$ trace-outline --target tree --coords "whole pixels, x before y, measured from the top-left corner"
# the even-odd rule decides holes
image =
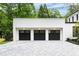
[[[0,35],[5,38],[7,39],[5,40],[11,40],[12,36],[13,22],[13,17],[21,17],[34,18],[35,16],[35,9],[33,4],[31,3],[23,4],[19,4],[15,3],[17,4],[12,3],[14,4],[8,3],[4,3],[0,4],[0,9],[1,7],[0,12]]]
[[[79,3],[73,4],[75,3],[71,4],[70,3],[69,8],[67,14],[64,16],[67,17],[76,12],[79,11]]]
[[[8,26],[9,22],[8,18],[5,13],[4,13],[0,11],[0,30],[1,34],[0,32],[1,36],[1,37],[5,37],[7,33],[9,33],[10,30]]]
[[[54,9],[50,9],[49,12],[50,18],[61,18],[62,17],[59,11],[60,10]]]
[[[25,3],[27,4],[23,3],[24,4],[20,3],[18,4],[16,4],[16,6],[13,11],[14,11],[15,17],[20,17],[25,18],[23,17],[27,18],[25,17],[30,18],[34,18],[36,14],[34,5],[31,3]]]
[[[12,20],[13,22],[12,17],[12,7],[8,4],[0,4],[0,9],[1,7],[0,14],[0,30],[1,34],[0,32],[2,38],[3,37],[7,39],[5,40],[11,40],[11,38],[8,39],[9,36],[10,38],[10,33],[12,36],[11,31],[12,33],[12,27],[13,29],[12,24]]]
[[[41,5],[38,13],[38,17],[41,18],[60,18],[61,16],[61,15],[59,11],[60,10],[54,9],[48,9],[46,5],[46,4],[42,5]]]
[[[46,4],[42,5],[41,4],[40,8],[38,12],[38,17],[41,18],[46,18],[50,17]]]

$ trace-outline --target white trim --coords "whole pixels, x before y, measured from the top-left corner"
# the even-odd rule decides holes
[[[64,28],[60,29],[60,40],[63,40],[63,29]]]
[[[48,29],[45,30],[46,34],[45,32],[45,37],[46,41],[49,41],[49,34],[48,36],[49,32],[48,34]]]
[[[18,29],[16,29],[17,38],[16,38],[18,42],[19,38],[19,33]]]
[[[31,36],[31,41],[34,41],[34,31],[35,30],[31,29],[31,34],[30,38]]]

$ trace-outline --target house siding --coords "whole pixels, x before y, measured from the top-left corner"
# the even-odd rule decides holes
[[[70,18],[70,22],[73,22],[72,19],[73,16],[74,18],[74,22],[76,22],[77,20],[77,16],[76,16],[78,13],[78,19],[79,17],[79,11],[73,14],[67,18],[67,22],[69,22],[69,18]],[[79,19],[78,20],[79,22]]]

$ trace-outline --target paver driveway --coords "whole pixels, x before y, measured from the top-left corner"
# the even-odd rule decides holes
[[[0,45],[0,55],[7,56],[7,55],[12,56],[29,56],[27,55],[32,56],[42,56],[40,55],[45,56],[72,56],[79,55],[79,45],[74,45],[74,44],[63,41],[15,41],[17,42],[12,42],[2,45]]]

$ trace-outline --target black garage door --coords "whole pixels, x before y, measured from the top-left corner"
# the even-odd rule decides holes
[[[19,40],[30,40],[30,30],[19,30]]]
[[[45,30],[34,30],[34,40],[45,40]]]
[[[49,33],[49,40],[60,40],[60,30],[50,30]]]

